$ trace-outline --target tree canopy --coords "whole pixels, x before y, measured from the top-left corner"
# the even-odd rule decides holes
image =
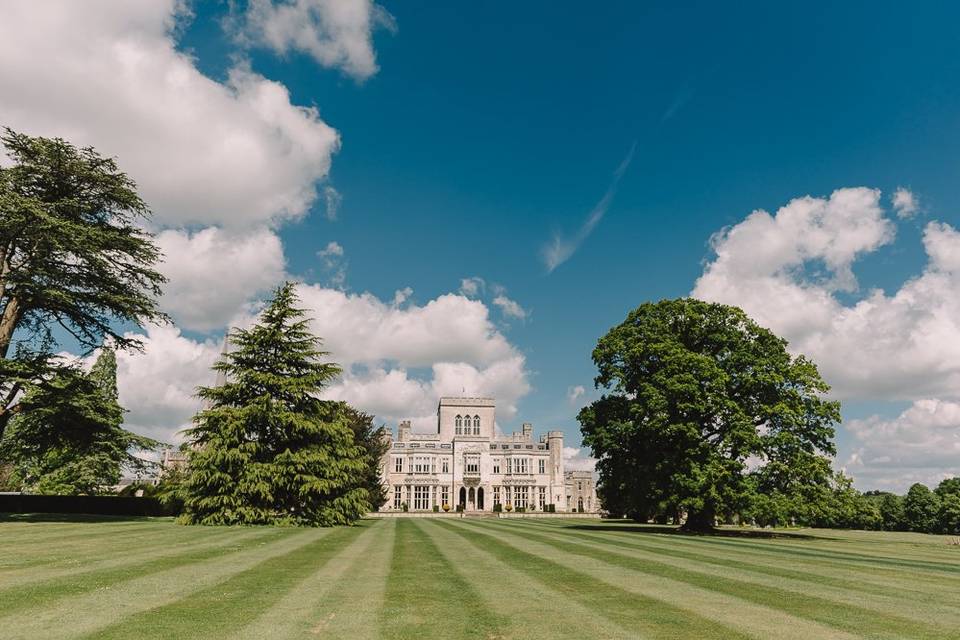
[[[119,482],[124,469],[140,473],[152,464],[137,455],[140,450],[153,449],[159,445],[155,440],[122,429],[124,409],[119,405],[116,381],[116,358],[113,349],[103,347],[89,373],[75,365],[63,365],[57,368],[42,382],[31,386],[20,403],[23,409],[15,418],[0,443],[0,456],[12,464],[14,471],[14,483],[31,492],[68,495],[99,493]]]
[[[686,298],[643,304],[600,339],[592,355],[599,372],[594,382],[608,392],[578,413],[585,442],[597,457],[601,494],[606,508],[642,519],[659,518],[685,513],[687,528],[711,528],[717,518],[746,509],[758,492],[768,495],[801,496],[814,493],[831,482],[830,458],[834,453],[834,424],[840,420],[839,404],[823,399],[828,387],[811,361],[788,354],[786,341],[757,324],[738,308]]]
[[[143,224],[149,213],[134,184],[118,167],[114,160],[100,156],[93,148],[77,148],[64,140],[33,137],[6,129],[0,140],[12,164],[0,168],[0,435],[13,414],[26,408],[16,402],[25,386],[42,379],[55,364],[49,354],[55,344],[55,328],[72,336],[82,347],[92,351],[108,336],[118,349],[138,347],[139,339],[114,327],[165,319],[155,304],[165,278],[154,268],[161,256]]]
[[[253,327],[233,331],[229,338],[234,347],[214,366],[224,380],[219,386],[200,388],[200,395],[209,406],[195,417],[195,426],[186,432],[190,443],[188,471],[181,492],[184,501],[183,522],[194,524],[287,524],[325,526],[351,523],[371,509],[367,486],[368,459],[364,448],[356,442],[350,416],[340,403],[319,400],[318,395],[341,371],[335,364],[321,361],[328,353],[319,350],[320,340],[309,332],[303,311],[297,308],[293,284],[287,282],[276,294]]]

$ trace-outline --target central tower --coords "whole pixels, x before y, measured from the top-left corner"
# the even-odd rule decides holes
[[[438,426],[437,431],[441,441],[480,439],[492,439],[494,435],[495,409],[495,401],[489,398],[444,397],[439,400],[438,411]]]

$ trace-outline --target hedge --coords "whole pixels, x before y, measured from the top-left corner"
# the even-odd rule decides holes
[[[111,496],[77,496],[14,494],[0,494],[0,513],[48,513],[123,516],[163,516],[174,515],[171,511],[162,505],[156,498]]]

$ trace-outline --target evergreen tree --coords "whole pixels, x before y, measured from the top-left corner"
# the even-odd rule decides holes
[[[103,157],[91,148],[78,149],[64,140],[28,136],[7,129],[0,133],[0,144],[10,159],[0,167],[0,437],[14,415],[25,408],[18,400],[29,386],[49,381],[57,364],[55,327],[69,333],[81,346],[93,350],[108,336],[117,348],[138,348],[139,339],[116,328],[125,324],[164,320],[155,303],[165,278],[154,269],[161,254],[143,224],[149,213],[132,180],[123,173],[112,159]],[[57,387],[47,386],[46,393],[52,393]]]
[[[186,431],[191,444],[187,477],[183,484],[184,510],[180,521],[191,524],[285,524],[327,526],[352,523],[371,509],[368,493],[363,486],[367,465],[363,448],[357,444],[348,418],[337,403],[320,401],[317,394],[341,372],[337,365],[320,361],[327,353],[319,350],[320,340],[309,332],[303,311],[297,308],[293,283],[287,283],[276,291],[275,296],[252,329],[233,331],[229,337],[234,348],[214,366],[224,379],[220,386],[200,388],[199,395],[209,406],[195,417],[195,426]]]
[[[374,416],[355,409],[344,403],[338,403],[343,411],[354,434],[355,441],[364,451],[366,466],[361,486],[368,491],[369,499],[372,509],[376,510],[387,501],[387,491],[382,482],[380,467],[385,453],[389,450],[390,442],[385,437],[385,429],[374,425]]]
[[[157,441],[130,432],[122,428],[124,411],[119,403],[116,381],[116,356],[111,348],[104,346],[89,374],[76,366],[60,365],[46,378],[31,386],[20,404],[20,411],[3,437],[2,456],[13,465],[15,480],[26,490],[39,493],[68,495],[101,493],[106,487],[118,483],[124,468],[139,472],[144,471],[151,463],[137,456],[137,451],[157,448]]]

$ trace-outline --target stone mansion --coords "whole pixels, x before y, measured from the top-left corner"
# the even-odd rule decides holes
[[[531,424],[523,423],[522,431],[507,435],[495,434],[495,401],[489,398],[445,397],[439,400],[436,433],[413,433],[409,421],[400,422],[396,439],[389,435],[391,445],[382,463],[382,480],[388,491],[388,499],[379,511],[443,511],[444,504],[453,510],[492,512],[497,504],[504,510],[548,511],[551,504],[556,512],[582,511],[594,512],[599,510],[592,473],[580,471],[565,473],[563,454],[563,432],[551,431],[535,441]]]

